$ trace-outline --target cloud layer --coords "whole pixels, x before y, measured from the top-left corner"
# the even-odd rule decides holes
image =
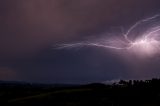
[[[156,13],[159,12],[159,7],[160,3],[159,0],[93,0],[30,0],[0,0],[0,66],[9,68],[26,80],[37,81],[45,81],[43,80],[48,79],[47,81],[55,82],[57,81],[61,82],[70,81],[77,79],[76,82],[87,81],[97,81],[106,79],[110,79],[115,78],[119,76],[128,76],[123,70],[119,71],[120,75],[112,70],[117,70],[110,67],[110,63],[106,64],[100,63],[102,68],[91,71],[88,71],[95,68],[89,67],[93,62],[87,63],[90,65],[81,64],[81,54],[79,57],[65,58],[66,51],[62,52],[55,52],[51,50],[51,49],[54,44],[66,41],[71,41],[74,39],[78,40],[93,35],[97,37],[102,33],[106,31],[110,30],[114,27],[118,27],[123,26],[127,28],[138,20]],[[70,65],[66,66],[67,62],[77,61],[78,73],[69,70],[75,70],[77,69],[70,66]],[[122,67],[121,63],[117,62],[117,66]],[[107,74],[102,73],[105,69],[110,71],[104,72]],[[72,79],[71,76],[78,76]],[[113,58],[113,59],[115,62],[119,61]],[[109,57],[108,60],[113,61]],[[61,64],[64,67],[60,68]],[[83,78],[84,74],[87,77]],[[103,79],[100,78],[104,75]],[[54,56],[57,56],[55,60]],[[43,62],[39,63],[39,60]],[[98,72],[98,78],[96,76]],[[64,59],[68,59],[68,61]],[[88,66],[88,68],[84,67]]]

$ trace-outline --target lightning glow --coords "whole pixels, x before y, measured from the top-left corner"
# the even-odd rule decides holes
[[[123,36],[119,37],[117,34],[116,38],[111,36],[112,37],[107,37],[107,34],[104,38],[92,41],[84,41],[76,43],[66,44],[62,44],[58,46],[58,49],[72,48],[87,47],[85,46],[101,47],[106,49],[119,50],[124,50],[128,52],[129,53],[133,53],[142,56],[152,56],[156,54],[160,54],[160,25],[157,19],[160,18],[160,15],[154,15],[154,16],[141,20],[137,22],[128,29],[125,34],[119,34]],[[140,34],[136,35],[137,29],[141,31],[140,32]],[[142,29],[146,28],[145,29],[147,30],[141,30]]]

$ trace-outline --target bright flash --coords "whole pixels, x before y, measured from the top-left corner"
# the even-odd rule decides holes
[[[93,41],[86,41],[75,43],[67,44],[63,44],[59,45],[59,49],[69,48],[73,48],[89,46],[102,47],[102,48],[118,50],[124,50],[128,52],[129,53],[133,53],[140,56],[152,56],[156,54],[160,53],[160,26],[157,24],[160,24],[156,21],[160,21],[160,20],[156,20],[160,17],[160,15],[155,15],[155,16],[145,19],[141,20],[137,22],[132,26],[131,26],[125,34],[121,34],[123,35],[122,37],[124,38],[117,37],[119,36],[113,38],[112,36],[109,38],[104,37],[104,38]],[[136,35],[137,30],[135,30],[139,27],[139,29],[141,32],[138,36],[134,37],[134,39],[133,40],[133,35]],[[146,22],[149,27],[145,26]],[[144,29],[145,28],[148,30],[140,30],[140,29]],[[142,26],[140,27],[138,26]],[[153,23],[154,22],[156,23]]]
[[[138,53],[140,55],[149,55],[147,56],[157,54],[159,51],[160,53],[159,49],[160,51],[160,42],[152,38],[143,38],[139,39],[131,43],[130,44],[129,48],[127,49],[135,53]]]

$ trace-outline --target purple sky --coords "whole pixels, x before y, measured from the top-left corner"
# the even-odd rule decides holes
[[[133,75],[130,68],[125,63],[125,62],[118,58],[116,54],[112,54],[111,52],[92,48],[87,48],[79,51],[73,50],[62,50],[58,51],[53,49],[53,46],[59,43],[68,42],[81,39],[88,38],[97,37],[106,31],[110,31],[114,28],[122,26],[127,29],[131,25],[137,21],[143,18],[160,12],[160,0],[0,0],[0,80],[19,80],[33,82],[62,83],[81,83],[101,81],[118,79],[139,78],[152,77],[156,77],[160,76],[159,68],[159,61],[155,60],[144,63],[151,67],[147,68],[153,71],[150,71],[138,73],[141,68],[143,71],[147,67],[140,67],[136,68],[133,64],[137,74]]]

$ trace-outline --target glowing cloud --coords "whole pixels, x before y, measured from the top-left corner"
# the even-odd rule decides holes
[[[84,41],[76,43],[66,44],[62,44],[57,47],[59,49],[72,48],[76,48],[88,46],[100,47],[108,49],[117,50],[124,50],[128,52],[126,53],[133,53],[139,56],[153,56],[160,53],[160,26],[158,25],[160,20],[157,18],[160,18],[160,15],[153,15],[155,16],[151,17],[141,20],[137,22],[132,26],[128,30],[125,34],[120,34],[122,35],[121,37],[119,36],[114,37],[112,36],[107,38],[106,35],[104,38],[93,41]],[[136,33],[139,31],[140,31],[138,34]]]
[[[135,52],[133,53],[138,53],[140,55],[147,55],[148,56],[156,54],[160,52],[159,49],[160,51],[160,42],[154,39],[148,38],[147,39],[143,38],[138,40],[137,40],[132,43],[131,44],[130,48],[127,48],[130,50]]]

